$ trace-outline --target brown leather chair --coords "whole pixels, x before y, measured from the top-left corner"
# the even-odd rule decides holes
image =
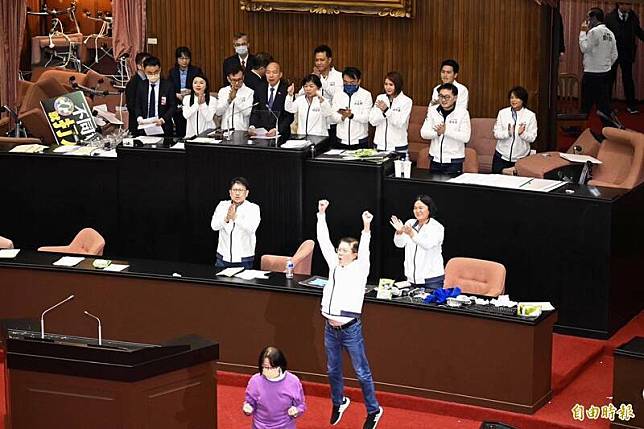
[[[14,247],[13,242],[10,240],[4,237],[0,236],[0,249],[13,249]]]
[[[408,151],[410,160],[418,162],[421,157],[420,154],[421,150],[428,147],[429,142],[421,137],[420,132],[421,129],[427,114],[427,106],[414,105],[412,108],[408,128]]]
[[[38,251],[90,255],[94,255],[98,256],[102,255],[105,244],[104,238],[95,230],[91,228],[83,228],[76,236],[69,245],[63,246],[45,246],[38,248]]]
[[[18,117],[25,127],[31,136],[41,139],[44,144],[53,144],[55,140],[49,124],[40,104],[40,102],[46,99],[59,96],[69,92],[54,76],[40,78],[34,85],[29,87],[22,101]]]
[[[568,130],[585,130],[588,126],[588,113],[580,113],[581,103],[581,87],[577,75],[569,73],[563,73],[559,75],[557,93],[557,116],[556,114],[557,127],[567,134],[577,135],[574,131]]]
[[[584,155],[588,155],[593,157],[597,157],[600,148],[600,144],[591,132],[590,128],[586,128],[580,135],[577,139],[570,147],[567,151],[567,153],[575,153]],[[578,148],[577,150],[574,148]]]
[[[589,185],[627,189],[632,189],[644,181],[644,133],[628,130],[621,130],[614,128],[604,128],[602,132],[606,138],[601,144],[597,157],[603,163],[593,167],[592,175],[593,179],[588,182]]]
[[[495,118],[471,118],[471,137],[467,147],[472,149],[477,153],[478,167],[478,172],[483,173],[491,173],[494,154],[496,146],[496,140],[493,131],[496,120]]]
[[[463,167],[463,173],[479,173],[479,164],[477,152],[472,148],[466,146],[465,151],[465,157]],[[429,145],[428,145],[420,151],[418,155],[417,168],[430,169],[429,154]]]
[[[496,297],[504,293],[505,288],[505,283],[506,269],[501,263],[478,259],[460,257],[456,257],[449,260],[445,268],[445,275],[444,288],[459,287],[464,295],[468,293],[493,297]]]
[[[312,259],[315,242],[312,240],[307,240],[302,243],[291,259],[294,264],[294,274],[310,275],[311,271]],[[276,272],[285,272],[286,264],[289,257],[285,256],[269,255],[263,255],[261,258],[261,270]]]

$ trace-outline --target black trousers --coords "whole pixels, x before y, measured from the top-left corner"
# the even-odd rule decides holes
[[[635,88],[632,69],[633,65],[633,61],[623,60],[618,58],[611,70],[611,81],[609,91],[609,99],[612,100],[612,94],[617,75],[617,68],[620,67],[622,74],[622,80],[627,103],[628,107],[635,107],[637,103],[635,99]]]
[[[513,167],[515,164],[515,162],[508,161],[504,160],[499,152],[495,151],[493,158],[492,169],[492,173],[498,174],[502,174],[502,170],[506,168]]]
[[[610,82],[611,84],[610,72],[600,73],[592,73],[584,72],[582,79],[582,94],[581,111],[584,113],[590,113],[593,105],[597,105],[597,109],[609,117],[611,111],[609,99],[610,93]]]

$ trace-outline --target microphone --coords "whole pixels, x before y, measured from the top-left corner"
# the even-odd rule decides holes
[[[98,344],[99,346],[102,345],[102,328],[100,319],[96,316],[92,314],[87,311],[84,311],[84,314],[90,317],[95,319],[98,323]]]
[[[233,108],[231,116],[229,118],[229,128],[225,129],[222,129],[223,132],[231,132],[235,130],[232,122],[234,117],[234,113],[242,113],[260,104],[259,102],[256,102],[251,105],[244,108],[235,112],[234,107],[235,107],[234,101],[233,100],[232,106]]]
[[[279,134],[279,118],[272,110],[268,105],[267,103],[265,106],[271,114],[272,114],[276,121],[275,126],[276,131],[276,135]]]
[[[52,306],[46,309],[41,315],[40,321],[41,329],[41,339],[44,339],[45,335],[44,324],[44,315],[50,311],[61,305],[74,298],[73,294],[63,300]]]

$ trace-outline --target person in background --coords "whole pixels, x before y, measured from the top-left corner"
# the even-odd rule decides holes
[[[384,94],[378,95],[373,107],[371,109],[369,119],[370,124],[376,127],[374,142],[378,150],[389,151],[393,150],[406,156],[408,148],[408,144],[407,140],[408,136],[407,131],[413,103],[411,99],[403,93],[403,79],[399,72],[394,71],[387,74],[384,80]]]
[[[458,97],[457,106],[468,111],[469,93],[466,86],[456,81],[459,73],[460,67],[459,63],[452,59],[448,59],[441,62],[440,77],[442,84],[449,83],[455,85],[458,91]],[[438,91],[441,85],[437,85],[433,90],[432,94],[432,98],[430,102],[430,107],[437,105],[440,103]]]
[[[280,64],[276,62],[272,62],[267,66],[266,73],[267,83],[259,86],[254,92],[253,108],[251,113],[250,124],[248,131],[251,136],[256,135],[256,129],[263,128],[267,130],[266,137],[273,137],[278,134],[287,138],[290,134],[290,126],[293,120],[293,115],[285,110],[285,103],[287,95],[287,84],[282,81],[282,75]]]
[[[326,211],[329,205],[328,200],[320,200],[318,204],[317,225],[317,237],[320,248],[329,268],[328,280],[323,290],[321,305],[321,313],[326,318],[324,338],[324,342],[327,359],[327,369],[331,389],[332,409],[330,425],[338,424],[351,401],[344,393],[342,354],[344,348],[348,352],[357,378],[361,387],[367,412],[363,429],[375,429],[383,414],[383,409],[379,404],[376,397],[372,374],[367,360],[360,316],[362,312],[365,288],[370,269],[370,256],[369,247],[371,234],[370,227],[374,215],[365,210],[362,215],[363,228],[360,241],[350,237],[341,238],[336,250],[331,242],[326,221]]]
[[[332,110],[333,110],[332,117],[333,122],[337,123],[337,142],[336,147],[344,149],[352,149],[369,148],[368,137],[369,116],[370,110],[373,104],[371,93],[360,86],[361,80],[361,71],[354,67],[347,67],[343,72],[343,91],[334,92]]]
[[[396,247],[405,249],[404,272],[407,280],[414,287],[424,287],[434,289],[439,289],[443,287],[444,279],[444,269],[442,253],[442,246],[444,238],[444,226],[434,219],[438,210],[432,199],[426,195],[418,195],[413,206],[413,212],[414,218],[408,220],[404,223],[393,214],[390,223],[395,230],[393,241]]]
[[[249,183],[244,177],[237,177],[231,180],[229,193],[230,199],[221,201],[217,206],[211,220],[211,228],[219,233],[216,260],[215,266],[220,268],[235,267],[243,267],[249,269],[253,267],[256,242],[255,234],[261,220],[259,206],[247,200],[249,193]]]
[[[528,91],[520,85],[511,89],[508,94],[510,106],[502,109],[498,113],[493,132],[497,141],[495,153],[493,158],[492,173],[502,173],[503,169],[513,167],[516,161],[529,155],[532,143],[536,140],[537,134],[537,124],[536,115],[527,108],[528,104]]]
[[[230,70],[233,65],[240,65],[244,73],[251,62],[252,62],[253,56],[249,51],[250,44],[248,35],[243,32],[237,32],[233,34],[232,44],[235,52],[235,54],[225,59],[222,66],[223,76],[222,82],[223,82],[222,86],[225,86],[227,79],[227,71]]]
[[[609,100],[612,100],[612,90],[615,84],[618,65],[621,69],[623,85],[627,103],[627,111],[632,114],[640,113],[639,112],[635,95],[635,85],[633,79],[633,64],[636,59],[637,44],[638,40],[644,40],[644,35],[640,25],[639,18],[633,10],[631,2],[617,2],[615,9],[606,15],[606,27],[615,35],[618,57],[611,70],[611,79],[609,96]]]
[[[144,84],[147,78],[144,72],[143,65],[144,60],[148,58],[150,54],[146,52],[140,52],[135,55],[136,73],[128,82],[125,89],[126,100],[126,104],[128,112],[128,127],[131,135],[136,135],[138,125],[135,112],[136,106],[136,97],[139,85]]]
[[[343,91],[343,79],[342,72],[336,70],[333,64],[333,56],[332,49],[326,45],[319,45],[314,50],[314,65],[312,73],[318,76],[322,84],[322,95],[326,98],[331,106],[333,102],[333,94]],[[329,117],[327,125],[328,133],[331,145],[335,144],[337,124],[332,123],[332,121]]]
[[[303,79],[302,84],[303,94],[296,97],[294,83],[287,88],[288,95],[285,102],[285,110],[297,116],[297,134],[304,135],[328,136],[327,123],[327,119],[332,113],[332,107],[330,103],[326,98],[322,96],[322,84],[319,77],[314,74],[310,74]]]
[[[426,118],[421,129],[421,138],[431,140],[429,151],[430,161],[430,167],[432,172],[447,174],[457,174],[462,172],[465,154],[465,144],[469,142],[471,131],[470,117],[468,111],[457,105],[458,91],[456,86],[450,83],[445,83],[438,88],[440,104],[438,107],[434,106],[429,106]]]
[[[174,87],[170,81],[161,78],[161,64],[158,58],[151,56],[143,61],[143,69],[147,78],[145,83],[138,85],[137,91],[135,110],[138,125],[143,124],[145,119],[154,119],[153,123],[158,126],[162,127],[164,136],[169,137],[173,136],[173,118],[176,108]],[[145,135],[145,131],[141,130],[137,130],[138,135]]]
[[[203,75],[201,68],[191,65],[191,52],[189,48],[185,47],[178,47],[175,52],[176,64],[170,71],[168,78],[174,84],[177,108],[174,116],[175,132],[175,136],[180,137],[184,137],[186,132],[186,121],[182,114],[183,98],[191,93],[192,89],[192,79],[197,75]]]
[[[182,113],[187,123],[185,137],[188,138],[198,135],[207,130],[216,128],[214,121],[214,117],[218,100],[210,97],[209,84],[207,78],[201,75],[196,75],[192,80],[192,89],[190,95],[183,97],[183,106]]]
[[[254,90],[263,83],[266,84],[266,68],[269,63],[273,62],[273,58],[271,54],[264,52],[260,52],[250,59],[244,77],[244,84],[250,89]]]
[[[219,90],[217,103],[216,114],[222,117],[221,125],[222,129],[246,131],[248,129],[251,110],[253,105],[254,91],[245,85],[243,71],[239,65],[232,64],[227,77],[229,84]]]
[[[306,409],[305,399],[302,385],[298,377],[287,370],[287,361],[283,353],[277,347],[269,346],[261,351],[258,361],[258,368],[259,372],[251,377],[247,385],[244,402],[242,409],[245,415],[253,417],[253,429],[296,429],[296,419],[302,415]]]

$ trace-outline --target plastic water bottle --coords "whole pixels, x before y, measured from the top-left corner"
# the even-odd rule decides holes
[[[286,264],[286,273],[285,275],[287,279],[292,279],[293,277],[294,264],[291,258],[288,258]]]

